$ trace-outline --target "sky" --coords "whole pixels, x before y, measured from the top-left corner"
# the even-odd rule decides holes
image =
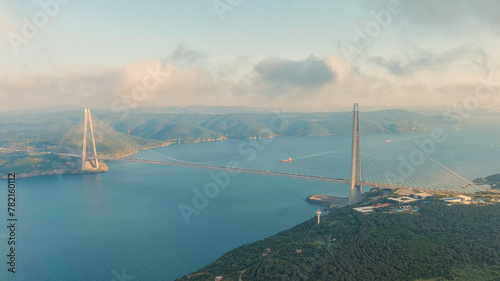
[[[85,0],[0,0],[0,111],[68,105],[115,110],[145,106],[183,106],[198,105],[278,107],[317,111],[332,110],[358,102],[362,106],[420,106],[461,104],[479,100],[482,106],[497,105],[496,89],[500,80],[500,4],[495,0],[442,0],[438,1],[414,0],[359,0],[355,1],[325,0],[300,1],[296,0],[215,0],[151,1],[113,0],[105,1]],[[478,92],[487,90],[491,94],[478,96]]]

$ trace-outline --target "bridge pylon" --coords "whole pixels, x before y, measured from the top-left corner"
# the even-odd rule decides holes
[[[95,169],[99,169],[99,163],[97,157],[96,147],[93,127],[92,120],[89,108],[85,108],[84,119],[83,139],[82,150],[82,156],[81,169],[84,170]],[[88,125],[90,128],[91,136],[93,148],[94,156],[95,157],[93,163],[92,163],[94,167],[87,167],[87,139]]]
[[[350,191],[349,200],[349,204],[353,204],[360,200],[362,192],[362,187],[355,182],[361,182],[361,168],[360,153],[359,130],[359,108],[356,102],[353,109],[353,132],[352,147],[351,168]]]

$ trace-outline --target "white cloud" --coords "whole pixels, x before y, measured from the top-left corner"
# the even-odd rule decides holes
[[[460,87],[449,86],[457,82],[444,73],[440,79],[406,80],[394,80],[388,75],[374,75],[359,68],[355,68],[338,56],[321,57],[310,56],[300,60],[292,60],[275,57],[269,57],[257,62],[251,62],[250,55],[236,57],[231,63],[216,66],[191,64],[188,68],[177,65],[171,60],[140,60],[132,62],[120,68],[84,67],[65,65],[52,69],[51,74],[31,72],[11,71],[0,74],[0,110],[43,107],[62,105],[74,105],[110,109],[113,100],[123,101],[131,97],[135,86],[142,85],[144,79],[153,70],[161,72],[161,82],[136,103],[139,106],[233,105],[279,107],[285,106],[298,109],[325,110],[358,102],[367,105],[385,105],[392,106],[413,104],[417,105],[449,103],[451,98],[468,94],[464,89],[472,89],[477,83],[477,70],[471,74],[464,72],[453,78],[461,81]],[[454,54],[433,54],[427,59],[422,58],[415,62],[403,64],[408,70],[425,72],[427,65],[444,65],[454,61],[457,52],[466,57],[470,52],[476,54],[467,59],[474,58],[476,65],[483,67],[488,64],[486,54],[481,55],[480,49],[465,48],[449,52]],[[208,58],[195,51],[183,47],[174,53],[192,63],[198,60],[208,60]]]

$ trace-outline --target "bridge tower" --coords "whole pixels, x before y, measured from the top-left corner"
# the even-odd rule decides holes
[[[361,199],[362,189],[363,188],[359,185],[355,183],[361,181],[360,153],[359,132],[359,108],[356,102],[353,109],[353,128],[352,151],[350,189],[349,204],[353,204],[357,201]]]
[[[95,156],[94,163],[94,168],[97,169],[99,168],[99,163],[97,157],[96,146],[95,142],[93,126],[91,117],[90,110],[89,108],[85,108],[84,119],[83,143],[82,154],[82,158],[81,169],[83,170],[87,170],[86,168],[87,154],[86,156],[87,150],[86,152],[87,146],[87,138],[88,126],[90,126],[91,136],[93,146],[94,158]]]

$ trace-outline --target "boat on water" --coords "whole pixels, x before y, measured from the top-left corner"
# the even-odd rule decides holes
[[[288,159],[282,160],[281,159],[282,164],[284,162],[290,162],[294,160],[290,157]]]
[[[385,143],[389,143],[392,142],[391,139],[389,139],[385,141]]]

